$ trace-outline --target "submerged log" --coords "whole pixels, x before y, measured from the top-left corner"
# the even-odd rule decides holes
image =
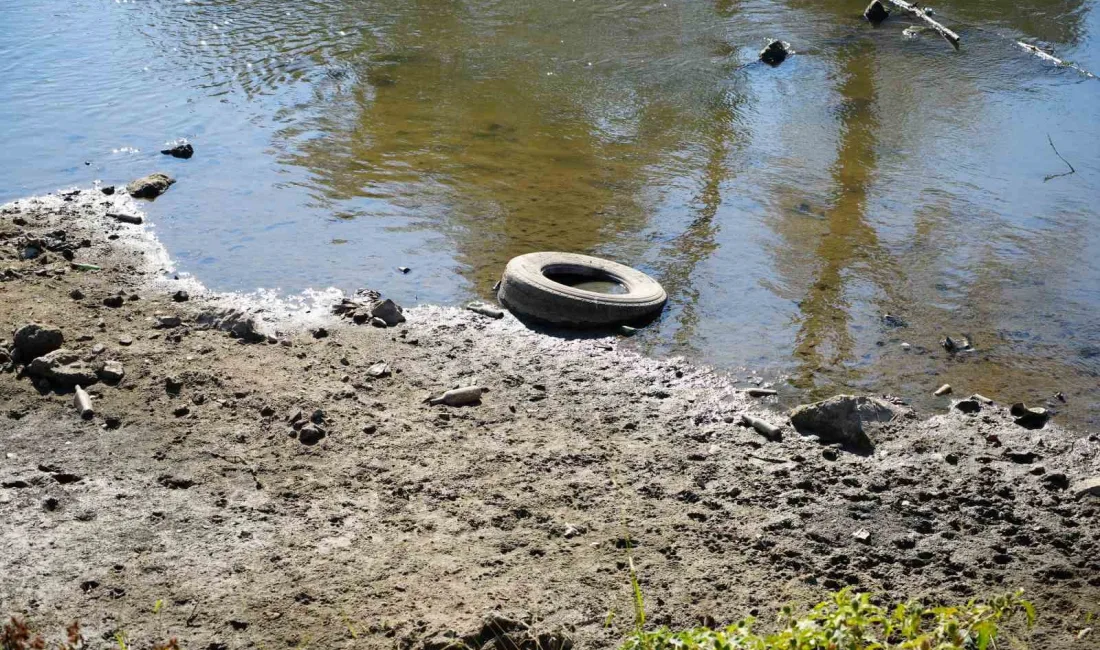
[[[1072,63],[1058,58],[1038,47],[1018,40],[1016,44],[1024,50],[1041,59],[1060,67],[1068,67],[1090,78],[1096,78],[1096,75]]]
[[[947,40],[957,51],[960,46],[960,36],[954,32],[930,17],[926,11],[912,4],[903,0],[887,0],[892,4],[907,12],[921,19]]]

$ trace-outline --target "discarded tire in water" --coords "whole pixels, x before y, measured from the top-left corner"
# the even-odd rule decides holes
[[[518,256],[509,262],[503,274],[498,294],[500,302],[518,315],[553,324],[577,327],[596,327],[643,321],[658,314],[668,299],[661,285],[644,273],[616,262],[578,254],[551,252],[540,252]]]

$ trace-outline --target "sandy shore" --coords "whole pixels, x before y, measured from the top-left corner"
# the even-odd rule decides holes
[[[741,393],[730,377],[675,360],[654,360],[620,349],[618,338],[563,339],[530,331],[509,316],[499,321],[455,309],[407,308],[407,322],[387,329],[355,324],[330,314],[331,294],[308,305],[213,294],[191,279],[175,279],[168,256],[148,229],[107,215],[141,215],[132,199],[87,189],[25,200],[0,207],[0,316],[5,335],[30,321],[61,330],[77,369],[121,365],[124,377],[87,386],[95,415],[82,420],[63,381],[35,379],[13,362],[0,377],[0,614],[23,614],[56,638],[64,624],[78,617],[97,646],[115,647],[114,634],[123,632],[138,645],[175,635],[186,648],[422,647],[459,634],[478,646],[481,621],[492,611],[568,636],[579,647],[613,647],[633,623],[625,539],[628,531],[652,623],[685,626],[704,620],[727,622],[757,611],[766,620],[782,602],[808,603],[846,584],[896,599],[928,598],[952,602],[1023,587],[1041,612],[1032,648],[1088,648],[1076,635],[1100,607],[1100,498],[1073,491],[1080,480],[1100,475],[1100,439],[1048,425],[1039,431],[1019,428],[1001,405],[902,419],[874,432],[874,454],[853,454],[790,431],[776,442],[736,424],[745,412],[782,424],[783,416]],[[480,405],[462,408],[426,405],[426,397],[469,383],[488,388]],[[255,339],[249,342],[226,331],[251,318]]]

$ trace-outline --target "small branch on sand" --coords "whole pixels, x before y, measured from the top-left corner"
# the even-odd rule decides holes
[[[1075,168],[1059,153],[1054,144],[1048,132],[1048,141],[1052,149],[1057,156],[1069,167],[1069,171],[1061,173],[1049,175],[1044,178],[1044,182],[1060,177],[1070,175],[1075,173]]]
[[[915,5],[903,0],[887,0],[892,4],[909,13],[921,19],[942,36],[957,50],[960,48],[960,38],[958,34],[931,18],[925,10],[921,9]]]

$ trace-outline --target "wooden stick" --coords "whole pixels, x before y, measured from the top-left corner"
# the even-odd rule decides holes
[[[957,51],[959,48],[960,37],[954,32],[933,19],[923,10],[903,0],[887,0],[892,4],[924,21],[948,41]]]
[[[1024,50],[1045,61],[1061,67],[1069,67],[1090,78],[1095,78],[1097,76],[1073,63],[1067,62],[1052,55],[1038,47],[1018,40],[1016,44]]]

